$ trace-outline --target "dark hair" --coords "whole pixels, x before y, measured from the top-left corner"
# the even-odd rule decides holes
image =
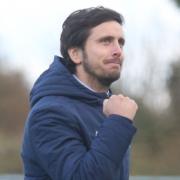
[[[69,70],[73,73],[75,72],[75,65],[71,59],[68,54],[68,49],[73,47],[77,47],[83,49],[86,41],[88,37],[90,34],[90,30],[94,27],[104,22],[111,21],[116,21],[120,24],[122,25],[124,21],[124,20],[123,16],[119,13],[113,10],[99,6],[101,7],[97,7],[78,10],[69,15],[62,25],[62,32],[60,40],[61,45],[60,48],[62,56],[65,58],[65,62]]]

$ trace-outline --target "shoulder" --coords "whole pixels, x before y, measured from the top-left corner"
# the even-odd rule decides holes
[[[73,108],[74,105],[73,104],[71,99],[61,96],[47,96],[43,98],[39,101],[39,102],[35,104],[31,110],[31,111],[33,114],[41,111],[46,111],[51,112],[55,111],[57,113],[65,113],[67,111],[70,115],[69,108]]]
[[[28,119],[29,123],[29,126],[36,126],[34,127],[41,126],[45,126],[53,123],[54,124],[66,124],[69,126],[77,126],[76,110],[74,105],[73,104],[70,99],[62,97],[56,96],[51,96],[43,98],[31,109]]]

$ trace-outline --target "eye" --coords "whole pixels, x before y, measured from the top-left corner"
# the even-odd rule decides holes
[[[100,38],[100,42],[105,45],[109,45],[113,40],[113,38],[109,37],[105,37],[101,39]]]
[[[122,48],[123,48],[125,43],[125,41],[122,37],[121,40],[120,38],[118,42],[120,46]]]
[[[109,39],[105,39],[101,42],[105,45],[109,45],[111,42],[111,40]]]

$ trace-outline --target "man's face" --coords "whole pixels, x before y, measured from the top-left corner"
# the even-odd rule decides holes
[[[108,21],[110,22],[105,22],[91,29],[91,32],[85,44],[84,50],[82,53],[82,64],[84,71],[84,73],[87,73],[89,77],[94,78],[95,78],[103,85],[108,86],[114,81],[118,79],[119,79],[123,61],[124,56],[123,53],[124,37],[122,27],[120,24],[115,21]]]

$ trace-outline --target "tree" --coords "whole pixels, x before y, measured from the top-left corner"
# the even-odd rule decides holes
[[[22,77],[22,74],[19,72],[11,72],[7,73],[0,73],[0,85],[1,83],[0,90],[0,114],[1,122],[0,131],[1,133],[12,134],[17,134],[22,132],[22,130],[27,112],[28,108],[27,95],[28,92]]]
[[[175,0],[175,1],[180,8],[180,0]]]
[[[175,127],[179,129],[180,126],[178,120],[179,122],[180,113],[179,109],[180,105],[180,98],[179,94],[180,90],[180,57],[178,62],[177,60],[173,65],[172,63],[172,70],[171,77],[169,79],[168,83],[168,87],[171,97],[171,104],[172,114],[175,120],[176,120]]]
[[[24,81],[22,73],[18,71],[9,71],[3,66],[2,62],[6,62],[0,59],[0,173],[15,173],[22,172],[22,167],[20,157],[20,150],[21,146],[23,129],[25,120],[27,115],[28,107],[28,91],[26,86],[26,82]]]

